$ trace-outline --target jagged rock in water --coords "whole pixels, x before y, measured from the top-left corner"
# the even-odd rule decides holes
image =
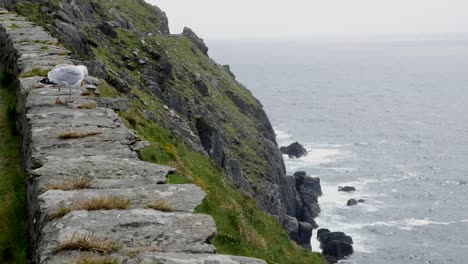
[[[358,203],[365,203],[365,200],[364,199],[360,199],[359,198]]]
[[[292,176],[287,176],[287,182],[282,187],[284,201],[288,210],[287,212],[289,216],[283,220],[283,224],[288,232],[291,238],[306,248],[311,248],[310,239],[312,235],[312,229],[318,227],[314,220],[315,217],[319,214],[320,210],[318,203],[318,197],[322,195],[321,187],[319,178],[308,177],[304,171],[298,171]]]
[[[355,199],[349,199],[347,202],[347,206],[354,206],[358,204],[358,201]]]
[[[349,186],[343,186],[345,187],[339,186],[338,189],[338,191],[347,192],[351,192],[356,190],[355,187]]]
[[[200,51],[206,55],[207,55],[208,51],[208,48],[204,42],[204,40],[198,37],[193,31],[193,30],[187,27],[184,27],[182,34],[184,36],[191,40]]]
[[[304,156],[307,156],[308,154],[307,150],[299,143],[297,142],[295,142],[290,145],[286,147],[281,147],[280,150],[283,154],[287,154],[289,158],[300,158]]]
[[[353,241],[351,237],[342,232],[331,232],[327,229],[319,229],[317,233],[317,238],[320,242],[320,246],[322,249],[322,253],[330,262],[334,263],[352,254],[353,252],[353,246],[352,248]]]

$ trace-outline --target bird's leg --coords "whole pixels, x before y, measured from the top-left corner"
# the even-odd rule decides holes
[[[72,90],[70,87],[69,92],[69,102],[71,103],[72,102],[71,98],[72,94]]]
[[[61,87],[58,87],[58,92],[57,97],[55,103],[57,104],[61,104],[62,103],[60,99],[60,93]]]

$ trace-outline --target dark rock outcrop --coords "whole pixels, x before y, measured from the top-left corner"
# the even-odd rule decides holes
[[[358,204],[358,201],[355,199],[349,199],[347,202],[347,206],[354,206]]]
[[[289,216],[285,219],[284,224],[290,235],[291,239],[295,240],[301,245],[310,249],[310,240],[313,229],[318,227],[314,220],[315,217],[319,214],[320,210],[318,202],[318,197],[322,195],[321,187],[319,178],[308,177],[304,171],[298,171],[293,176],[289,176],[285,185],[282,189],[286,205],[288,210],[287,212]]]
[[[307,156],[308,154],[307,150],[299,143],[297,142],[295,142],[290,145],[286,147],[281,147],[280,150],[283,154],[287,154],[289,158],[300,158],[304,156]]]
[[[106,21],[105,21],[103,22],[102,22],[97,25],[98,29],[100,29],[102,33],[112,38],[116,38],[118,35],[117,31],[114,29],[119,25],[116,25],[110,22]]]
[[[347,192],[352,192],[356,190],[355,187],[349,186],[343,186],[345,187],[339,186],[338,189],[338,191]]]
[[[10,9],[12,5],[20,1],[21,0],[0,0],[0,8],[3,8]]]
[[[331,232],[327,229],[319,229],[317,233],[317,239],[320,243],[320,247],[322,248],[322,253],[330,262],[334,263],[352,254],[354,250],[352,246],[353,242],[351,237],[342,232]]]
[[[182,35],[186,37],[193,42],[198,49],[204,54],[207,55],[208,51],[208,48],[204,42],[204,40],[198,37],[196,33],[191,29],[187,27],[184,27],[182,34]]]

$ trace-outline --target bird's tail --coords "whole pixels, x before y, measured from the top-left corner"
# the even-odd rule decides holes
[[[47,84],[55,85],[57,84],[53,82],[47,78],[43,78],[45,79],[41,79],[40,82],[40,83]]]

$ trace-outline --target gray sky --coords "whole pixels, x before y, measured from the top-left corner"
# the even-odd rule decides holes
[[[291,0],[287,1],[267,0],[145,0],[150,3],[157,5],[167,13],[172,33],[179,33],[186,24],[204,39],[228,39],[262,37],[299,36],[303,37],[324,36],[347,36],[426,33],[447,33],[468,32],[468,0]]]

